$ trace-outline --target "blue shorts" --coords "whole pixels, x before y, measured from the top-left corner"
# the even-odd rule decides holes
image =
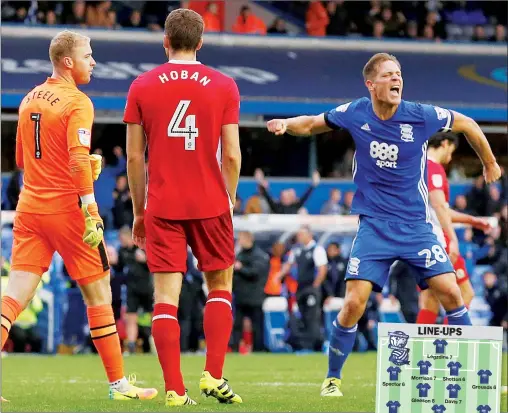
[[[358,231],[352,247],[345,279],[350,280],[357,279],[371,281],[374,291],[380,292],[387,281],[391,265],[397,260],[402,260],[412,266],[416,271],[418,284],[422,290],[428,288],[426,279],[445,273],[454,273],[453,266],[447,254],[434,233],[430,223],[422,223],[404,224],[396,222],[392,222],[361,216]]]

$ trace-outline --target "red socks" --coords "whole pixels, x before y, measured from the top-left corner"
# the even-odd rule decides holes
[[[421,309],[418,314],[416,322],[418,324],[435,324],[437,319],[438,314],[426,309]]]
[[[205,371],[208,371],[212,377],[218,379],[222,378],[222,373],[226,354],[231,334],[233,321],[231,301],[232,303],[232,295],[228,291],[222,290],[216,290],[209,293],[204,312],[204,331],[207,348]]]
[[[185,390],[180,365],[180,329],[177,317],[177,307],[173,305],[161,303],[162,304],[155,304],[153,313],[152,324],[152,334],[156,347],[159,360],[163,373],[166,391],[174,391],[179,395],[185,395]]]

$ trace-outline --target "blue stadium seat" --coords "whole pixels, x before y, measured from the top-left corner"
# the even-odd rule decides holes
[[[265,299],[263,304],[264,320],[264,343],[266,348],[271,352],[281,353],[282,352],[289,352],[290,350],[289,346],[285,343],[286,327],[289,319],[288,310],[288,301],[283,297],[270,297]]]

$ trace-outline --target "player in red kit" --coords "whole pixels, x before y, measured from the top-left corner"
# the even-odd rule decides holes
[[[133,239],[138,246],[146,249],[149,270],[154,274],[155,304],[153,315],[152,332],[164,377],[167,407],[196,404],[186,393],[180,367],[180,327],[176,318],[183,275],[186,271],[187,243],[198,261],[198,268],[204,272],[209,293],[204,313],[204,330],[207,346],[206,363],[200,382],[201,394],[214,397],[224,403],[241,403],[243,399],[236,395],[221,375],[232,328],[232,287],[233,265],[235,259],[232,208],[235,202],[241,162],[238,127],[240,98],[237,86],[233,79],[196,61],[196,52],[202,47],[203,21],[201,16],[192,10],[179,9],[170,13],[165,22],[164,45],[169,61],[135,79],[129,90],[124,118],[127,128],[127,169],[134,210]],[[148,175],[145,181],[145,150],[148,146]]]
[[[462,223],[471,225],[476,228],[488,231],[490,226],[487,220],[454,211],[449,206],[449,185],[444,167],[451,161],[453,153],[457,147],[459,142],[458,136],[452,133],[438,133],[429,140],[427,168],[429,195],[431,210],[431,222],[435,233],[438,239],[445,248],[455,269],[457,282],[461,290],[465,304],[468,308],[475,294],[467,272],[464,259],[460,254],[457,236],[452,223]],[[418,324],[435,324],[439,312],[440,303],[430,290],[423,290],[421,294],[421,307],[417,319]]]

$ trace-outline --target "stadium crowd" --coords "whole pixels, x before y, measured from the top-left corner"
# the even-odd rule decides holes
[[[188,1],[89,1],[78,0],[73,2],[55,1],[2,1],[2,21],[27,24],[63,25],[77,25],[83,27],[115,29],[125,28],[161,31],[163,26],[163,17],[172,10],[181,7],[187,7],[202,12],[207,32],[227,31],[246,34],[306,34],[310,36],[361,36],[379,38],[398,38],[429,41],[458,40],[507,42],[507,8],[505,2],[460,2],[456,1],[442,2],[438,1],[416,2],[403,1],[391,2],[374,0],[370,2],[320,1],[267,1],[264,6],[278,16],[272,21],[265,21],[257,15],[253,6],[239,5],[237,18],[230,28],[225,28],[223,6],[220,1],[211,1],[203,8],[203,2]]]

